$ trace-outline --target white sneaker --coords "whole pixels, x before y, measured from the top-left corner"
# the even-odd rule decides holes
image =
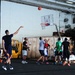
[[[22,61],[22,64],[25,64],[25,61]]]
[[[26,64],[29,62],[25,61]]]
[[[4,66],[1,67],[6,71],[8,69]]]
[[[12,66],[8,69],[13,70],[14,68]]]
[[[29,63],[23,60],[22,63],[22,64],[26,64]]]

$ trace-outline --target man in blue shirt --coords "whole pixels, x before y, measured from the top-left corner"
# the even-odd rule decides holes
[[[11,45],[12,37],[17,34],[21,27],[22,29],[23,27],[24,26],[20,26],[16,32],[12,34],[9,35],[9,31],[7,29],[5,32],[6,35],[2,37],[2,47],[4,51],[4,53],[6,57],[7,58],[4,66],[1,67],[5,70],[7,70],[7,65],[9,65],[9,69],[12,70],[13,70],[13,66],[12,68],[11,63],[12,51],[12,46]]]
[[[45,43],[43,39],[42,38],[41,36],[39,39],[40,40],[39,43],[39,51],[41,56],[39,58],[36,63],[39,64],[41,63],[39,62],[41,59],[43,64],[44,60],[44,43]]]

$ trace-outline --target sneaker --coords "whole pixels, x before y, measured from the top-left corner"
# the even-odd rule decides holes
[[[29,63],[26,61],[25,61],[24,60],[25,64]]]
[[[36,64],[40,65],[40,64],[37,60]]]
[[[69,64],[68,62],[68,66],[72,66]]]
[[[62,63],[63,62],[59,62],[60,66]]]
[[[25,64],[25,61],[22,61],[22,64]]]
[[[11,66],[8,68],[11,70],[15,69]]]
[[[46,62],[47,66],[49,63],[50,62]]]
[[[55,66],[57,63],[58,62],[54,62]]]
[[[10,63],[9,65],[9,69],[12,70],[14,69]]]
[[[29,63],[23,60],[22,63],[22,64],[26,64]]]
[[[67,63],[66,60],[63,64],[64,67]]]
[[[44,62],[41,62],[41,64],[44,64]]]
[[[4,66],[1,67],[6,71],[8,69]]]

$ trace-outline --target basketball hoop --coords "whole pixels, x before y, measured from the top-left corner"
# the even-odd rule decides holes
[[[45,24],[47,23],[41,23],[42,30],[43,28],[44,30],[46,25]]]
[[[41,23],[42,30],[43,29],[45,29],[45,27],[50,25],[50,23]]]

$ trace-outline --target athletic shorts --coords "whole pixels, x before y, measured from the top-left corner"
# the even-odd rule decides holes
[[[62,52],[55,51],[55,56],[61,56],[62,54]]]
[[[69,61],[75,61],[75,55],[70,55],[69,57]]]
[[[6,47],[5,48],[7,52],[6,51],[5,56],[7,56],[6,53],[8,53],[11,57],[12,53],[12,47],[10,46]]]
[[[44,57],[44,50],[39,50],[39,51],[42,57],[43,55]]]
[[[66,59],[66,58],[69,59],[70,54],[68,50],[64,51],[63,52],[63,58]]]
[[[22,50],[22,56],[27,56],[27,50]]]
[[[44,52],[44,56],[48,56],[48,51],[45,47]]]

